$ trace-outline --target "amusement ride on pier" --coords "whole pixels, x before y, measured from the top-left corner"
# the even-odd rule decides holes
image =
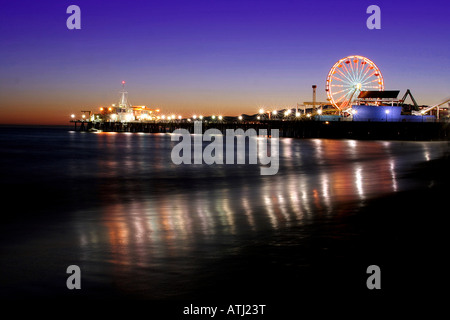
[[[411,93],[408,89],[402,99],[396,100],[399,91],[384,91],[384,80],[381,72],[377,65],[371,60],[365,57],[357,55],[351,55],[343,58],[337,61],[330,70],[326,80],[326,90],[328,101],[333,105],[340,115],[353,115],[357,114],[359,110],[364,110],[368,121],[372,120],[377,121],[377,113],[382,113],[389,114],[393,108],[359,108],[354,105],[365,105],[377,107],[385,105],[397,106],[397,121],[423,121],[423,119],[408,116],[423,116],[430,111],[436,109],[436,118],[439,119],[439,112],[440,106],[450,101],[449,97],[440,103],[430,107],[424,107],[420,109]],[[405,100],[409,94],[414,105],[406,109]],[[433,116],[428,118],[434,120]]]
[[[329,72],[326,81],[326,90],[328,101],[336,108],[340,110],[344,110],[351,107],[354,100],[363,91],[384,91],[384,81],[381,72],[374,62],[365,57],[356,55],[354,56],[349,56],[341,59],[335,63]]]

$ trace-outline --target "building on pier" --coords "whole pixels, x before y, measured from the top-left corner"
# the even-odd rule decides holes
[[[89,119],[82,118],[88,120],[95,122],[122,122],[124,123],[133,121],[148,120],[155,120],[160,119],[158,115],[160,111],[159,109],[154,109],[144,105],[134,106],[130,103],[128,97],[128,93],[125,89],[125,81],[122,81],[122,89],[120,92],[120,96],[118,104],[113,104],[109,106],[105,107],[99,107],[98,112],[89,113]]]

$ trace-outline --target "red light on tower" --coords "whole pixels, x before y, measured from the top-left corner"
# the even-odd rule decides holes
[[[122,84],[125,84],[127,82],[123,81],[122,80]]]

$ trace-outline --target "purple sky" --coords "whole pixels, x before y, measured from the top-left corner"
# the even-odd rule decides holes
[[[189,116],[195,113],[232,115],[256,113],[259,107],[288,106],[311,99],[311,84],[318,85],[318,100],[325,100],[325,82],[328,71],[338,59],[355,54],[366,56],[377,64],[383,74],[387,90],[401,90],[401,96],[409,87],[419,104],[435,104],[450,95],[450,1],[443,1],[299,1],[198,0],[182,1],[82,1],[26,1],[2,1],[0,8],[0,123],[67,123],[70,114],[117,102],[122,79],[126,81],[131,104],[159,107],[163,112]],[[81,9],[81,30],[67,30],[66,25],[66,7],[76,3]],[[381,30],[368,30],[366,9],[371,3],[381,7]]]

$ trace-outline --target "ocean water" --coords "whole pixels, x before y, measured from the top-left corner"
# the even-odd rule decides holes
[[[0,294],[3,298],[42,297],[65,297],[75,294],[66,287],[68,265],[78,265],[82,273],[82,288],[76,295],[90,298],[136,298],[167,300],[194,296],[204,289],[204,281],[212,281],[221,275],[222,260],[241,259],[227,265],[227,273],[239,272],[238,268],[246,263],[244,253],[248,246],[277,233],[288,233],[293,228],[302,228],[295,234],[297,246],[305,238],[311,237],[317,224],[332,223],[339,216],[362,207],[371,199],[413,188],[418,182],[406,176],[417,164],[438,158],[448,151],[448,142],[357,141],[353,140],[300,139],[280,138],[280,168],[275,176],[261,176],[259,165],[174,165],[169,154],[176,143],[170,140],[170,134],[85,133],[72,131],[66,127],[40,127],[2,126],[0,130],[0,168],[2,188],[1,261]],[[290,260],[281,252],[270,259]]]

